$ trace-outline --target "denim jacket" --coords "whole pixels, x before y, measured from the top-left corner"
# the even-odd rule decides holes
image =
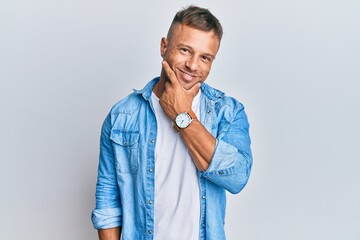
[[[92,214],[92,221],[95,229],[103,229],[122,226],[122,240],[148,240],[153,239],[154,223],[154,173],[154,156],[157,133],[157,124],[151,100],[152,88],[160,78],[155,78],[146,85],[144,89],[134,92],[116,104],[106,118],[103,124],[100,141],[100,152],[97,183],[96,188],[96,207]],[[247,183],[252,165],[252,156],[250,148],[249,126],[243,105],[233,98],[226,96],[221,92],[204,83],[201,85],[200,120],[203,125],[216,139],[216,146],[209,166],[206,171],[198,171],[200,190],[200,240],[221,240],[226,239],[224,229],[226,198],[225,190],[234,193],[239,193]]]

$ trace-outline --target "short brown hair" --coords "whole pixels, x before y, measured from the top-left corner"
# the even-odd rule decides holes
[[[187,7],[176,13],[168,32],[167,39],[171,39],[173,33],[173,29],[179,24],[183,24],[190,27],[207,32],[213,31],[218,38],[220,42],[223,34],[223,30],[221,25],[219,21],[208,9],[202,8],[192,5]]]

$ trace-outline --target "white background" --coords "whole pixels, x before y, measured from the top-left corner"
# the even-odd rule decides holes
[[[254,158],[253,170],[248,186],[238,195],[229,195],[226,224],[228,240],[243,240],[355,240],[360,239],[360,156],[359,152],[360,142],[360,2],[356,0],[297,0],[205,1],[192,2],[210,9],[220,20],[224,28],[224,39],[208,83],[239,99],[245,105],[251,125],[252,146]],[[102,121],[113,104],[136,88],[142,88],[148,80],[159,75],[161,58],[159,52],[160,38],[165,35],[175,12],[192,3],[187,1],[41,0],[0,0],[0,235],[0,239],[42,239],[46,240],[81,239],[96,239],[97,235],[91,224],[90,215],[94,202],[99,137]]]

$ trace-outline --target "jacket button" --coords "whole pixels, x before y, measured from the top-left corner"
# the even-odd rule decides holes
[[[153,231],[149,230],[147,232],[149,235],[153,233],[151,232]]]
[[[218,172],[219,175],[223,175],[223,171],[222,170]]]

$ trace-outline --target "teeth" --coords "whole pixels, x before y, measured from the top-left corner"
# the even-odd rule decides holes
[[[188,79],[192,79],[192,76],[186,73],[184,73],[185,77]]]

